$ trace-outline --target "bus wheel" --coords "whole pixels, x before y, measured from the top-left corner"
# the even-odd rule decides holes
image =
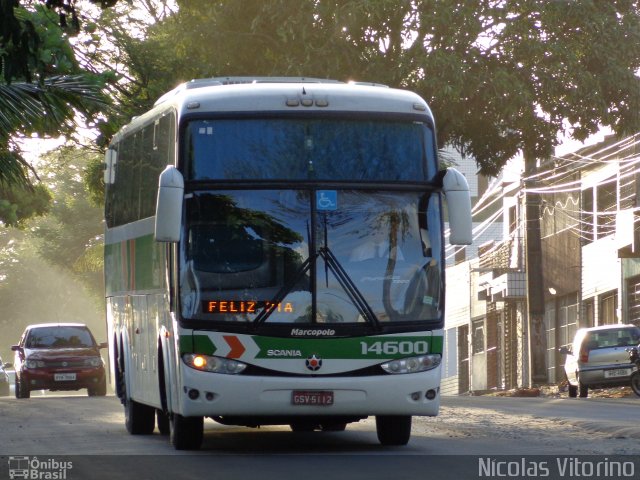
[[[155,409],[146,405],[141,404],[133,400],[126,395],[124,404],[125,414],[125,425],[128,432],[133,435],[147,435],[152,434],[155,426]]]
[[[176,450],[196,450],[200,448],[203,440],[203,417],[186,417],[174,413],[170,422],[170,441]]]
[[[410,439],[412,418],[411,416],[376,416],[376,428],[378,439],[382,445],[406,445]]]
[[[159,431],[161,435],[170,435],[170,420],[168,415],[164,411],[160,409],[156,409],[156,420]]]

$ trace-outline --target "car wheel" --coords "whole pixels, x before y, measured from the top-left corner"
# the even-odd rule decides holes
[[[568,393],[570,398],[576,398],[577,396],[578,391],[578,387],[574,385],[569,384],[568,389]]]
[[[92,388],[91,387],[87,389],[88,391],[88,396],[105,396],[107,391],[106,379],[103,379],[103,380],[100,385],[97,386]]]
[[[15,397],[21,399],[26,399],[30,398],[30,391],[27,384],[23,381],[22,377],[16,377],[15,384]]]
[[[203,417],[186,417],[174,413],[170,423],[170,441],[176,450],[198,450],[201,446],[203,439]]]
[[[588,386],[584,384],[581,382],[579,382],[579,397],[582,398],[587,398],[588,396]]]
[[[636,371],[638,372],[633,373],[630,380],[631,386],[632,389],[637,396],[640,396],[640,371]]]
[[[412,418],[411,416],[376,416],[376,429],[378,438],[381,444],[390,446],[395,445],[406,445],[410,439]]]

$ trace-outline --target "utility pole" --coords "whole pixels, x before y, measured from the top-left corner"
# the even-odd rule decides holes
[[[547,382],[546,356],[547,352],[546,331],[544,321],[545,308],[544,301],[544,291],[540,213],[540,194],[528,190],[535,187],[536,181],[530,178],[537,172],[536,159],[534,155],[525,151],[525,179],[524,183],[525,191],[524,199],[525,207],[525,263],[527,282],[527,314],[528,330],[529,366],[530,384],[539,384]]]

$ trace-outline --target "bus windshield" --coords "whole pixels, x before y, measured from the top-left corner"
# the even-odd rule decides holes
[[[434,193],[416,192],[339,190],[318,191],[313,189],[294,188],[278,190],[218,190],[196,191],[186,199],[186,219],[180,253],[180,296],[183,319],[254,323],[339,324],[389,324],[393,322],[440,322],[442,314],[440,197]]]
[[[422,122],[406,121],[316,118],[266,118],[262,119],[229,119],[193,120],[187,123],[183,154],[186,164],[184,169],[186,180],[282,180],[391,181],[424,181],[436,174],[435,147],[432,129]]]

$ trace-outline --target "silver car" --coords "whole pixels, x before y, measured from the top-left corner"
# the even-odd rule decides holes
[[[576,397],[578,393],[580,397],[588,397],[588,388],[598,388],[630,385],[630,377],[637,367],[630,362],[628,349],[640,344],[640,328],[633,325],[616,324],[596,327],[579,329],[576,333],[572,346],[560,348],[560,353],[566,354],[566,359],[564,367],[569,385],[569,397]]]

